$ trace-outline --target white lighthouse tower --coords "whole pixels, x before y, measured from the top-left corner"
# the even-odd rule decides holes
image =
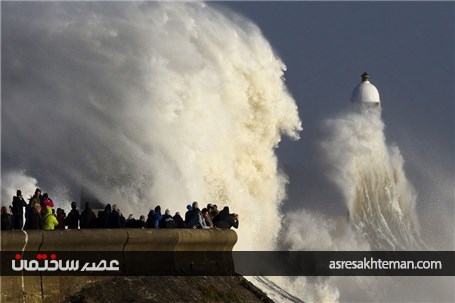
[[[353,91],[351,99],[352,103],[360,105],[362,109],[380,108],[380,98],[379,93],[376,87],[372,84],[371,84],[369,80],[370,76],[366,72],[361,75],[362,79],[361,83],[356,86]]]

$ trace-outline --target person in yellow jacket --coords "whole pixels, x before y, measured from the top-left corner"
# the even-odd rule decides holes
[[[43,216],[42,223],[42,229],[45,230],[54,230],[55,226],[59,225],[58,224],[58,221],[54,215],[53,215],[51,206],[50,208],[49,206],[45,207],[45,215]]]

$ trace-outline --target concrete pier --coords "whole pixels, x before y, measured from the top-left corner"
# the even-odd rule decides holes
[[[172,270],[186,270],[206,266],[202,261],[205,252],[231,252],[237,240],[237,234],[231,230],[166,229],[85,229],[83,230],[66,230],[44,231],[39,230],[27,231],[1,231],[1,252],[13,252],[31,260],[40,252],[123,252],[124,257],[123,261],[128,273],[135,275],[141,274],[141,268],[137,268],[137,264],[129,252],[176,252],[164,260]],[[60,302],[89,284],[99,281],[112,278],[112,276],[48,276],[44,271],[41,275],[29,276],[1,276],[1,302]],[[230,253],[223,254],[223,258],[216,260],[216,266],[234,271],[233,262]],[[179,253],[180,252],[192,252],[191,254]],[[150,262],[160,262],[158,259]]]

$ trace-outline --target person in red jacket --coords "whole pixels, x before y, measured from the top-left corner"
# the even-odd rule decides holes
[[[44,193],[42,199],[41,203],[42,211],[43,215],[45,215],[46,206],[47,207],[53,208],[54,207],[54,203],[53,203],[52,199],[49,198],[48,193]]]

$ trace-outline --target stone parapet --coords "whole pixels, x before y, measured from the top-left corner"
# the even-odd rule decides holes
[[[23,259],[32,260],[41,252],[114,252],[123,254],[123,263],[128,275],[139,275],[143,269],[135,259],[135,252],[162,252],[163,259],[150,260],[152,269],[154,264],[161,265],[165,262],[173,271],[185,273],[212,266],[216,270],[234,271],[234,266],[230,252],[237,241],[237,234],[231,230],[170,229],[86,229],[82,230],[66,230],[44,231],[39,230],[27,231],[1,231],[1,252],[13,252],[21,255]],[[43,272],[41,275],[29,276],[1,276],[1,302],[60,302],[89,284],[106,279],[112,279],[112,276],[98,276],[94,275],[80,276],[50,276]],[[211,263],[207,264],[207,255],[211,252],[227,252],[216,257]]]

